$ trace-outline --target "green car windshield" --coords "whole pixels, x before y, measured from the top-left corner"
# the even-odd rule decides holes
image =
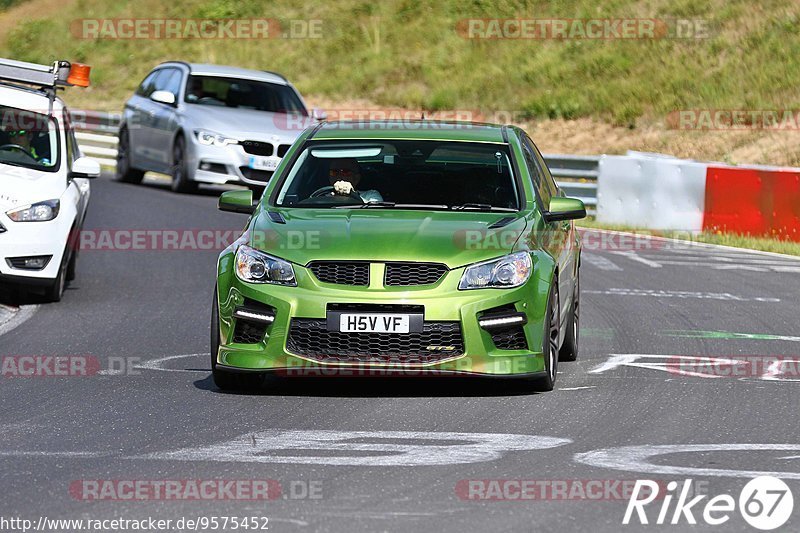
[[[405,209],[439,209],[501,211],[518,211],[520,202],[517,184],[511,167],[509,148],[504,144],[419,140],[366,140],[362,141],[322,141],[306,145],[295,161],[278,188],[276,205],[284,207],[343,208],[375,207]]]

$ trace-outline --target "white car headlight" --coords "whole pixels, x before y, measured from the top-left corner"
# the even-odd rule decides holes
[[[14,209],[6,212],[6,215],[12,220],[16,222],[40,222],[53,220],[58,215],[60,207],[60,201],[57,199],[35,203],[24,207]]]
[[[285,261],[269,255],[245,245],[240,245],[236,253],[235,262],[236,275],[240,280],[251,283],[267,283],[291,286],[296,286],[296,280],[292,265]]]
[[[529,252],[524,251],[508,255],[497,259],[475,264],[467,267],[458,285],[460,290],[487,288],[513,288],[524,284],[530,277],[532,270],[532,261]]]
[[[217,146],[221,147],[238,144],[238,140],[216,133],[204,130],[196,130],[195,133],[200,144]]]

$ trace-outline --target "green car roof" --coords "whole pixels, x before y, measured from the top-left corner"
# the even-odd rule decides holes
[[[398,120],[396,121],[338,121],[322,123],[311,138],[318,140],[373,139],[445,140],[452,141],[498,143],[508,143],[503,134],[504,130],[503,125],[468,122],[449,122],[418,120],[420,121]]]

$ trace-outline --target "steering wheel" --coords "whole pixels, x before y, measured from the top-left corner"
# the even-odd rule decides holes
[[[17,150],[23,153],[32,159],[36,161],[36,157],[29,151],[25,148],[17,144],[5,144],[0,146],[0,150],[8,149],[12,149]]]
[[[325,195],[335,190],[334,186],[325,186],[318,189],[311,194],[308,198],[317,198]],[[354,188],[348,196],[363,202],[358,192]],[[345,196],[343,195],[336,195],[339,196]]]

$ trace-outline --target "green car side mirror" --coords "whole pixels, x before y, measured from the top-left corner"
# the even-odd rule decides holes
[[[586,211],[585,206],[582,200],[574,198],[562,197],[552,197],[548,210],[543,214],[546,221],[549,222],[571,220],[586,218]]]
[[[255,211],[255,207],[253,204],[253,192],[250,190],[237,190],[233,191],[226,191],[219,197],[218,206],[219,210],[247,214],[251,214]]]

